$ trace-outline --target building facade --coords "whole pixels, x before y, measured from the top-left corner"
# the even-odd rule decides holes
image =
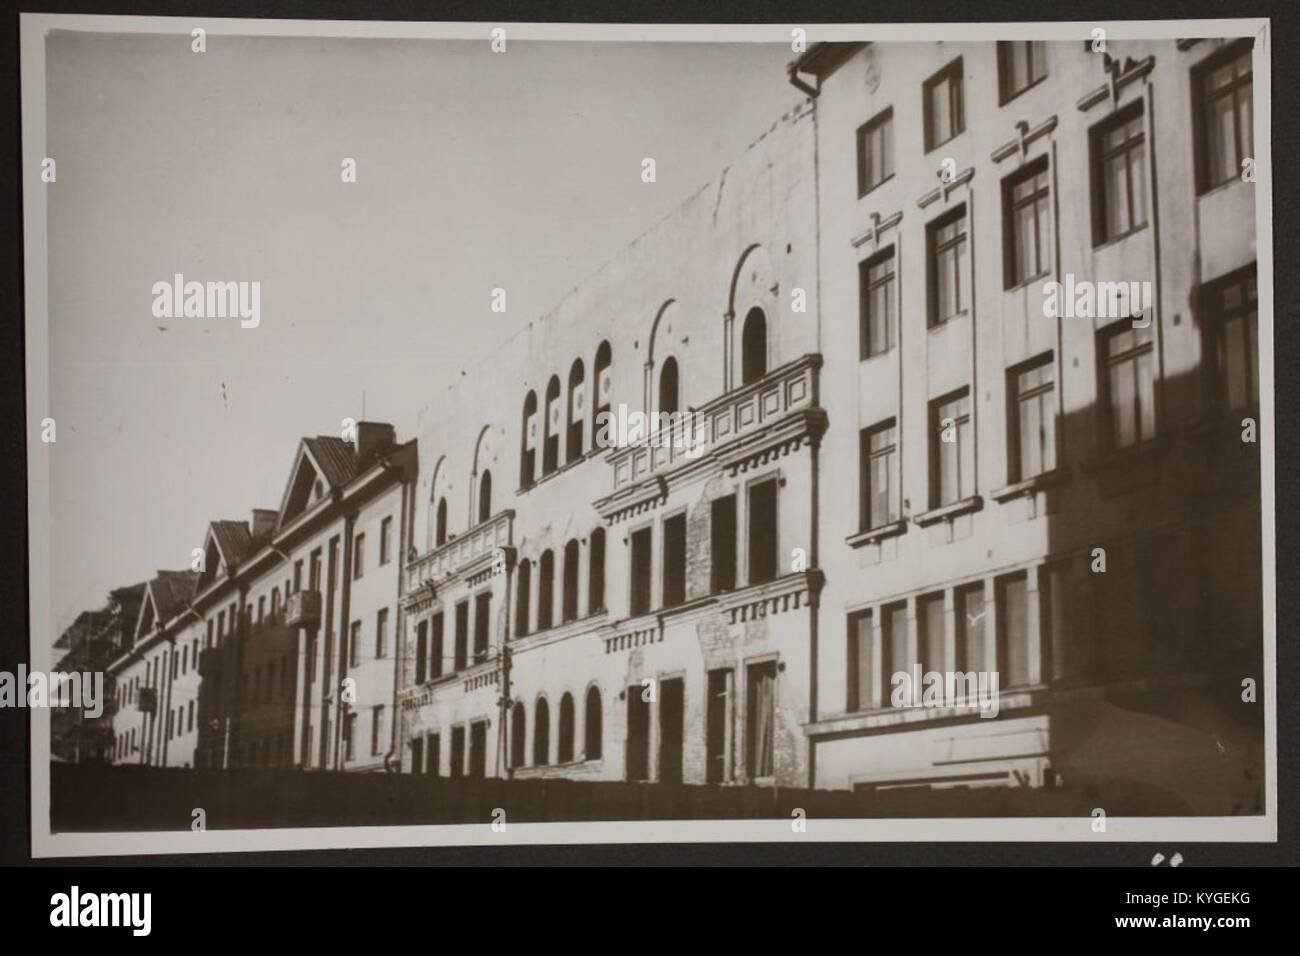
[[[1260,674],[1263,639],[1258,445],[1253,436],[1259,413],[1253,181],[1250,41],[1183,41],[1051,42],[828,45],[811,51],[791,72],[817,95],[824,395],[830,402],[825,475],[822,501],[823,618],[817,651],[809,778],[817,787],[1089,785],[1113,778],[1200,796],[1211,779],[1231,793],[1249,789],[1243,768],[1262,769],[1262,715],[1241,699],[1241,679]],[[971,707],[897,707],[890,678],[916,666],[920,672],[997,672],[1001,690],[997,719],[984,719]],[[1119,282],[1142,301],[1107,299]]]
[[[347,439],[327,435],[301,439],[279,509],[254,509],[250,521],[221,520],[210,523],[202,548],[195,549],[194,572],[164,574],[149,583],[134,640],[110,669],[119,684],[122,708],[116,728],[117,761],[160,766],[233,767],[297,767],[305,769],[380,770],[393,753],[394,676],[400,608],[402,556],[408,541],[410,489],[415,480],[415,443],[397,444],[392,425],[359,421]]]
[[[1256,809],[1262,772],[1262,716],[1241,694],[1244,678],[1262,683],[1263,634],[1251,40],[1113,41],[1105,50],[1079,42],[816,44],[789,68],[803,96],[740,159],[423,408],[416,441],[398,444],[390,426],[362,423],[353,439],[302,440],[279,509],[211,525],[189,595],[174,574],[148,582],[134,638],[118,663],[117,759],[146,763],[391,770],[446,776],[541,777],[854,789],[1067,785],[1176,795],[1192,813]],[[931,674],[973,695],[899,693]]]
[[[807,645],[820,583],[813,539],[818,439],[826,423],[820,404],[812,105],[806,102],[782,117],[740,160],[493,354],[489,374],[470,374],[430,406],[420,430],[421,467],[415,519],[422,551],[408,569],[404,668],[400,688],[404,768],[443,775],[560,776],[685,782],[794,781],[804,778],[810,675]]]

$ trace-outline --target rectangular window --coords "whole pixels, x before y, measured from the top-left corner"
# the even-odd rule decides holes
[[[380,525],[380,544],[379,565],[385,565],[391,560],[392,517],[388,516],[383,518]]]
[[[686,513],[681,513],[665,519],[663,527],[663,553],[662,557],[663,591],[663,607],[670,608],[682,604],[685,599],[686,571]]]
[[[847,672],[848,677],[846,711],[851,712],[870,709],[873,703],[872,690],[875,682],[873,651],[873,614],[868,610],[850,615],[848,619],[848,649]]]
[[[1142,101],[1138,100],[1097,125],[1089,132],[1092,161],[1094,245],[1101,245],[1142,228],[1146,225],[1145,129]]]
[[[895,347],[897,340],[897,319],[895,301],[895,286],[896,278],[894,248],[889,249],[862,262],[859,266],[860,333],[860,358],[865,359],[887,352]]]
[[[351,627],[349,646],[349,667],[354,668],[358,667],[360,663],[360,654],[361,632],[362,623],[359,621],[353,621]]]
[[[1046,41],[999,41],[997,45],[999,74],[1000,105],[1008,102],[1046,77]]]
[[[1241,176],[1243,159],[1253,157],[1253,117],[1252,38],[1244,38],[1224,47],[1193,70],[1194,120],[1197,137],[1197,179],[1199,192],[1205,192]]]
[[[954,670],[961,672],[984,670],[986,662],[984,585],[979,583],[958,590],[955,594],[955,626],[956,633]]]
[[[1259,404],[1259,370],[1256,287],[1256,269],[1253,265],[1205,287],[1202,293],[1203,310],[1206,320],[1203,325],[1208,342],[1207,354],[1211,356],[1215,407],[1224,411],[1240,411]]]
[[[358,534],[355,538],[353,544],[353,578],[358,579],[362,577],[364,572],[364,534]]]
[[[469,604],[466,600],[457,604],[455,610],[454,663],[454,670],[459,671],[465,669],[468,659],[468,626]]]
[[[736,585],[737,509],[736,495],[731,495],[715,499],[711,503],[710,553],[711,559],[710,582],[711,592],[715,594],[734,589]]]
[[[1103,376],[1102,390],[1108,411],[1108,444],[1111,449],[1128,448],[1155,437],[1155,362],[1152,327],[1137,328],[1127,319],[1098,332]]]
[[[925,151],[929,152],[964,132],[963,83],[962,59],[959,57],[925,81],[923,88],[925,135]]]
[[[594,614],[605,610],[605,531],[599,528],[594,530],[590,537],[589,572],[589,613]]]
[[[894,175],[893,150],[892,108],[888,108],[860,127],[857,132],[858,196],[862,196]]]
[[[386,658],[387,628],[389,613],[388,608],[378,610],[376,623],[375,656],[378,659]]]
[[[451,735],[449,775],[454,778],[464,777],[465,728],[462,726],[452,727]]]
[[[259,625],[263,622],[264,618],[265,604],[265,595],[259,596],[257,605],[258,609],[257,618]]]
[[[650,609],[651,599],[651,547],[652,533],[649,527],[632,532],[631,537],[630,615],[635,616],[647,613]]]
[[[1050,198],[1048,160],[1044,157],[1029,164],[1003,182],[1004,285],[1008,290],[1051,272],[1052,254],[1050,219]]]
[[[318,548],[311,552],[309,563],[308,582],[309,589],[314,590],[319,590],[320,588],[322,561],[322,550]]]
[[[433,680],[442,676],[444,663],[444,615],[440,612],[433,616],[431,620],[428,673],[429,679]]]
[[[774,772],[774,730],[776,679],[776,661],[768,661],[747,667],[747,713],[746,734],[749,775],[751,779],[773,776]]]
[[[933,670],[942,673],[949,670],[945,644],[945,629],[944,596],[942,592],[917,598],[917,612],[919,628],[918,652],[922,675]]]
[[[1027,574],[1022,572],[997,579],[998,663],[1000,686],[1005,687],[1021,686],[1029,682],[1029,636],[1028,583]]]
[[[1040,591],[1039,595],[1044,647],[1049,648],[1053,680],[1067,682],[1090,677],[1093,668],[1091,642],[1086,640],[1090,610],[1086,605],[1067,564],[1059,564],[1048,568],[1040,578]]]
[[[205,648],[209,648],[213,647],[214,629],[213,622],[210,618],[206,623],[206,633]]]
[[[941,217],[927,226],[927,269],[929,280],[929,327],[937,326],[963,313],[969,306],[971,290],[966,287],[968,254],[966,209],[964,204],[952,212]]]
[[[1054,365],[1052,353],[1008,371],[1008,391],[1011,396],[1009,432],[1010,478],[1012,482],[1024,480],[1052,470],[1056,467],[1056,403],[1054,389]]]
[[[345,760],[351,760],[355,759],[355,744],[357,717],[357,713],[351,713],[347,715],[344,725],[343,732],[345,747]]]
[[[734,671],[730,668],[710,670],[707,676],[706,738],[706,783],[720,783],[731,779],[733,764],[733,696]]]
[[[893,687],[893,675],[900,672],[910,672],[913,661],[908,660],[909,655],[907,650],[908,636],[907,608],[904,602],[884,608],[882,620],[882,660],[881,667],[882,701],[891,701]]]
[[[860,431],[860,530],[866,531],[899,521],[900,516],[900,497],[897,473],[897,433],[895,420],[891,419],[883,423]]]
[[[474,645],[473,650],[474,662],[478,663],[487,659],[491,624],[490,614],[491,592],[484,592],[475,596],[474,617]]]
[[[777,479],[773,477],[751,485],[748,492],[748,529],[749,584],[757,584],[773,580],[778,576]]]
[[[426,739],[426,754],[425,767],[428,774],[435,776],[440,776],[441,751],[439,734],[429,734]]]
[[[298,560],[294,563],[293,574],[293,593],[299,592],[302,588],[302,583],[304,563],[302,560]]]
[[[480,779],[484,778],[486,774],[487,729],[488,725],[487,721],[476,721],[470,725],[469,777]]]
[[[930,416],[931,507],[936,508],[955,503],[973,495],[975,486],[974,461],[974,440],[968,388],[930,403]]]
[[[379,755],[381,751],[383,736],[384,713],[385,709],[383,705],[377,705],[372,708],[372,731],[371,756]]]
[[[420,621],[417,626],[417,633],[415,653],[414,674],[414,683],[418,685],[425,681],[428,638],[428,621]]]

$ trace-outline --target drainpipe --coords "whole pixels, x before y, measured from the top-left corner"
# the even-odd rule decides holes
[[[390,748],[384,759],[384,768],[392,773],[394,757],[398,757],[396,771],[400,773],[399,697],[405,642],[405,617],[403,599],[405,591],[405,558],[408,539],[409,510],[412,504],[411,483],[407,475],[403,472],[401,488],[401,517],[397,555],[397,596],[394,635],[394,676],[392,692],[392,714],[390,722]],[[389,467],[388,459],[382,458],[385,467]]]
[[[167,649],[164,654],[172,659],[165,665],[166,693],[166,708],[170,720],[172,700],[173,674],[175,666],[175,649],[176,643],[174,633],[167,638]],[[160,752],[160,765],[166,768],[169,742],[172,735],[168,730],[166,722],[162,726],[162,740]]]
[[[342,769],[342,753],[341,749],[343,713],[342,686],[346,677],[351,649],[350,598],[352,579],[353,534],[357,515],[354,511],[344,515],[344,523],[341,599],[339,629],[340,639],[338,644],[339,656],[338,678],[333,689],[335,696],[335,723],[332,735],[334,751],[334,770]]]

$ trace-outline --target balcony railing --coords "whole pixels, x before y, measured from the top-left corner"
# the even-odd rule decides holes
[[[470,565],[496,550],[511,547],[515,511],[508,509],[471,528],[463,534],[419,556],[407,565],[407,590],[412,591],[429,581],[438,582],[457,574]]]
[[[290,627],[312,629],[319,626],[322,601],[320,592],[316,590],[300,590],[290,595],[287,599],[285,609],[285,624]]]
[[[669,431],[660,430],[643,441],[612,449],[606,456],[613,468],[613,487],[615,492],[636,484],[652,474],[667,471],[708,454],[710,450],[756,432],[791,413],[816,407],[818,403],[817,373],[822,361],[819,355],[809,354],[771,371],[761,379],[716,397],[698,409],[683,415],[687,422]]]

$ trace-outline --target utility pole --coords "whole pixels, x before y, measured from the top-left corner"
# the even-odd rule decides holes
[[[230,728],[231,718],[227,715],[225,718],[225,726],[223,748],[223,770],[228,770],[230,733]]]

